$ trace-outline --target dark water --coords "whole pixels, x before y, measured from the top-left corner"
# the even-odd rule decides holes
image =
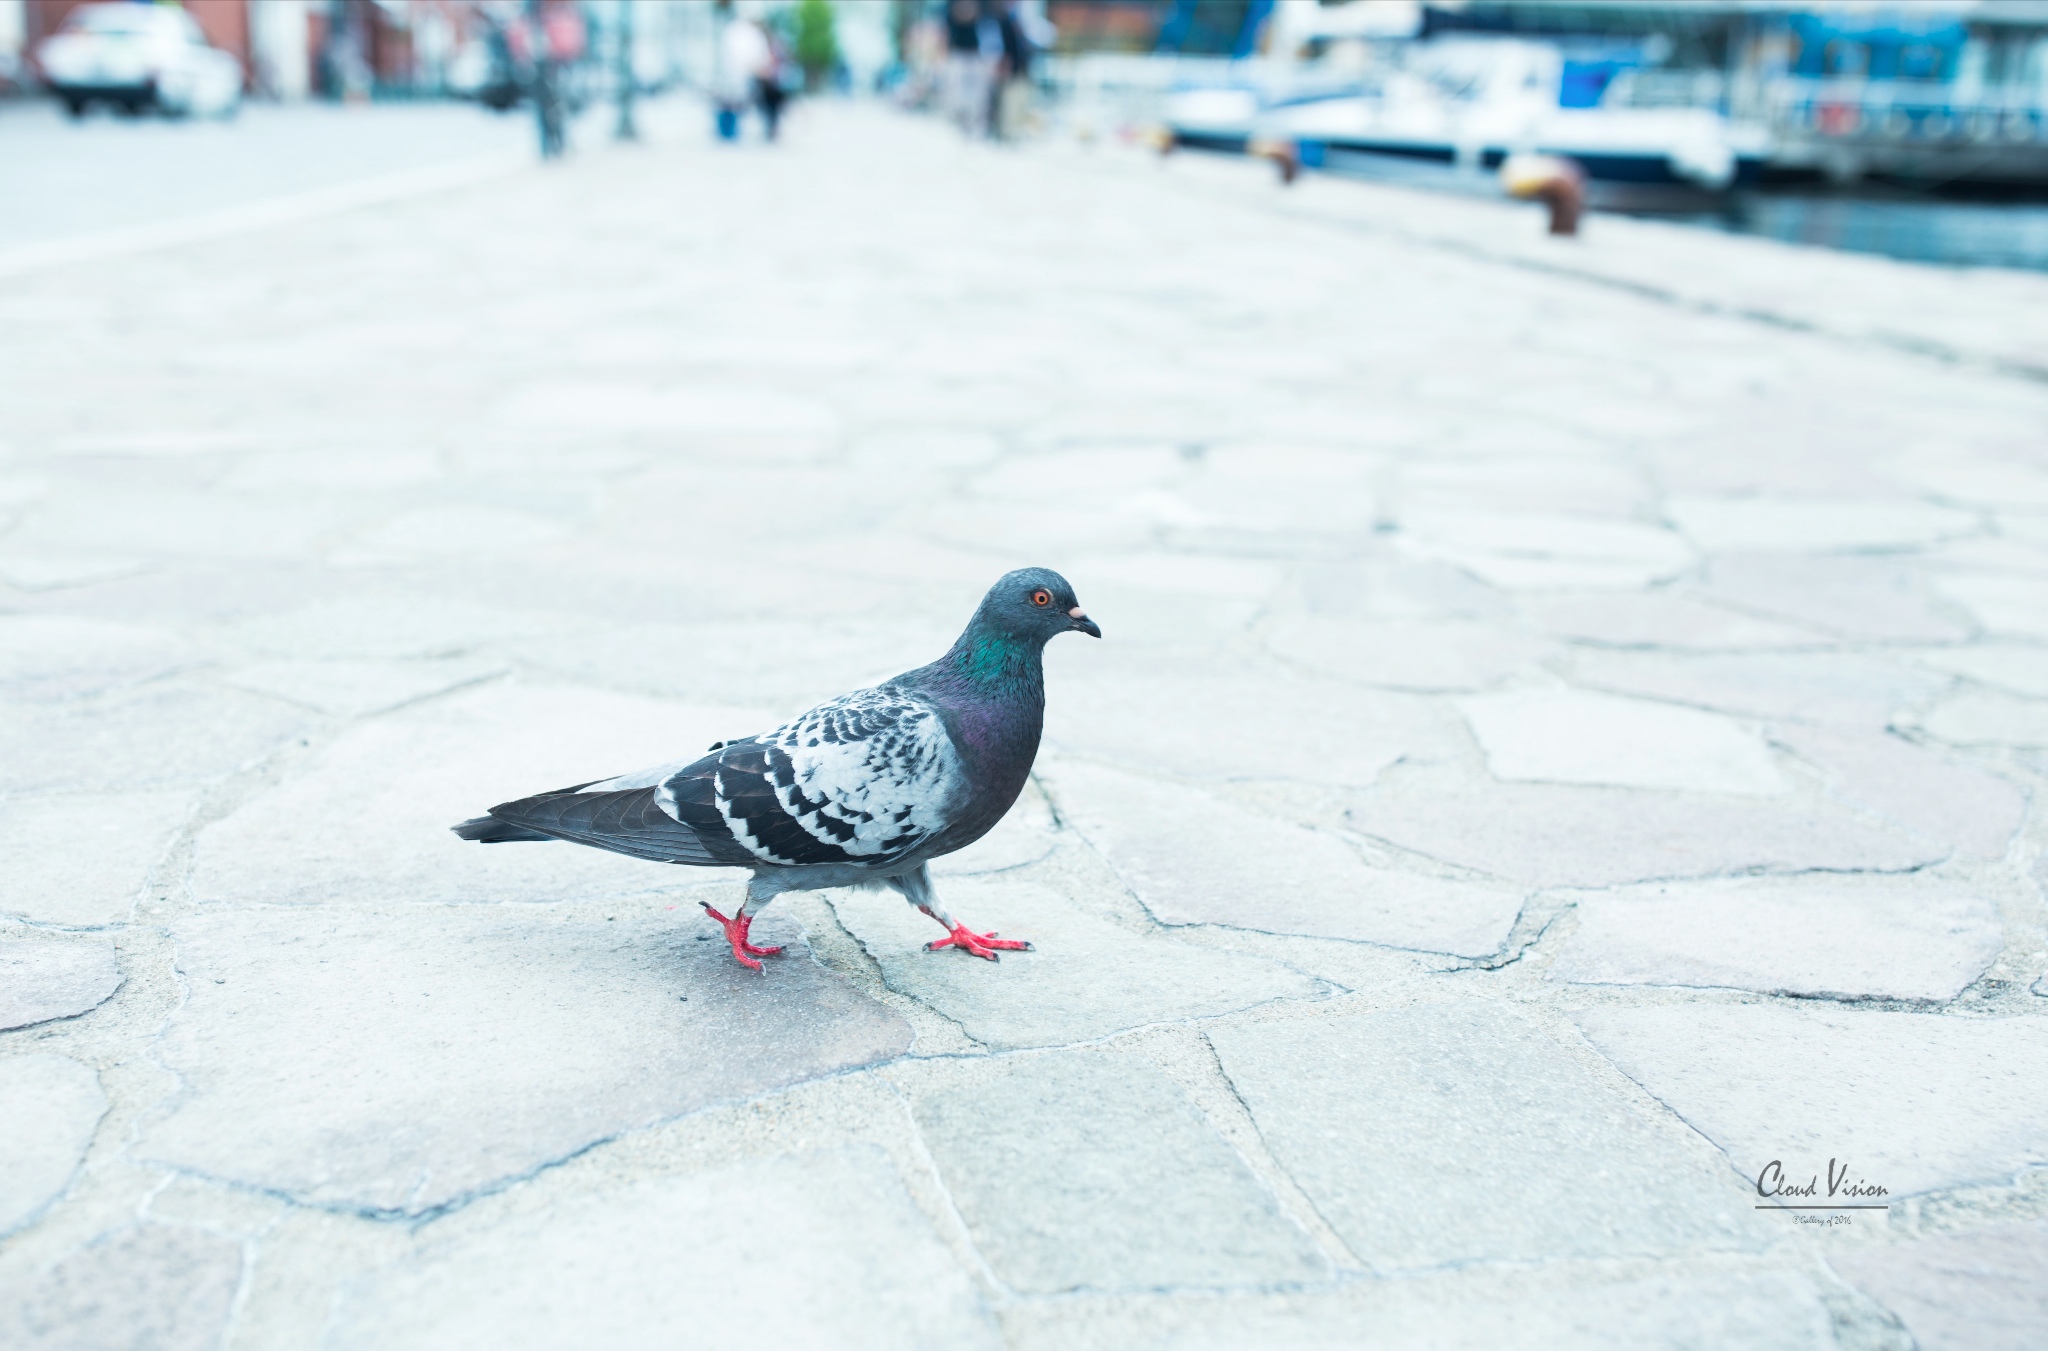
[[[1719,210],[1677,213],[1635,212],[1642,217],[1843,250],[1938,264],[2001,267],[2048,271],[2048,203],[1961,201],[1774,192],[1737,193]]]

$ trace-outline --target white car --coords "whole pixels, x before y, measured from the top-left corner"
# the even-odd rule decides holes
[[[194,18],[182,8],[120,0],[82,5],[71,11],[59,31],[41,44],[36,57],[44,82],[75,118],[96,100],[131,114],[152,106],[170,115],[230,116],[237,110],[245,78],[236,58],[209,45]]]

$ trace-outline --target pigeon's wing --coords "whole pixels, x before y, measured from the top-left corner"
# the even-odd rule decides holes
[[[730,744],[718,753],[712,805],[731,836],[762,863],[786,866],[841,864],[880,867],[902,860],[953,822],[967,796],[966,774],[954,744],[934,706],[902,688],[883,687],[859,691],[823,704],[773,732]],[[695,803],[680,808],[679,819],[696,825]]]
[[[707,756],[693,763],[669,766],[547,793],[490,808],[489,818],[550,837],[593,846],[653,861],[704,866],[747,866],[758,861],[732,838],[711,804],[715,756]],[[679,806],[679,798],[697,807],[688,820]]]

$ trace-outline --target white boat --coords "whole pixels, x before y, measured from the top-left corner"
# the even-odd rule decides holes
[[[1166,102],[1166,124],[1178,142],[1196,147],[1237,150],[1255,138],[1291,142],[1305,167],[1336,166],[1349,157],[1365,156],[1431,162],[1469,171],[1496,169],[1511,153],[1540,151],[1577,161],[1594,186],[1719,192],[1760,176],[1770,147],[1765,129],[1734,124],[1716,110],[1695,107],[1641,108],[1618,105],[1599,98],[1626,67],[1622,60],[1573,60],[1553,44],[1515,39],[1461,38],[1404,44],[1395,63],[1355,74],[1346,87],[1332,88],[1330,77],[1309,67],[1287,76],[1264,70],[1259,80],[1176,91]]]

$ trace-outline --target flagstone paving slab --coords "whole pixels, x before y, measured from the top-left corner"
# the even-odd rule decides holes
[[[1700,706],[1734,714],[1880,728],[1901,712],[1936,697],[1952,683],[1939,674],[1901,662],[1853,653],[1673,653],[1618,651],[1589,651],[1576,654],[1569,667],[1575,683],[1613,692]]]
[[[157,627],[54,615],[0,615],[0,698],[53,702],[83,697],[158,677],[204,661],[203,655],[192,643],[171,631]]]
[[[714,742],[771,724],[771,716],[750,710],[684,705],[587,689],[502,684],[469,691],[355,727],[289,775],[285,783],[199,833],[189,886],[200,902],[324,904],[584,899],[643,893],[731,877],[725,870],[674,867],[560,844],[517,843],[479,847],[458,840],[448,828],[505,801],[669,762],[688,763]]]
[[[1577,925],[1547,973],[1551,979],[1584,983],[1725,987],[1804,995],[1943,1001],[1953,998],[1985,972],[2002,948],[2002,926],[1996,905],[1963,883],[1922,875],[1853,877],[1822,873],[1790,878],[1748,878],[1654,885],[1576,895]]]
[[[1729,719],[1695,709],[1571,690],[1530,690],[1463,698],[1458,705],[1485,752],[1491,773],[1502,780],[1615,785],[1767,797],[1785,795],[1791,788],[1762,739]]]
[[[2048,746],[2048,699],[2027,699],[1995,690],[1969,689],[1947,697],[1911,722],[1931,737],[1955,745],[1995,745]]]
[[[1007,1286],[1036,1294],[1301,1283],[1327,1275],[1327,1265],[1307,1235],[1281,1212],[1274,1198],[1171,1080],[1142,1062],[1090,1053],[1006,1057],[990,1066],[954,1063],[946,1074],[923,1077],[911,1091],[917,1125],[978,1247]]]
[[[36,922],[87,928],[115,924],[127,919],[151,876],[192,814],[198,797],[193,791],[91,793],[17,797],[0,802],[0,871],[8,879],[0,895],[0,909]]]
[[[1769,551],[1774,550],[1857,551],[1914,545],[1977,532],[1982,527],[1977,513],[1905,499],[1835,500],[1823,498],[1763,497],[1720,498],[1683,495],[1668,499],[1664,510],[1685,534],[1702,548],[1718,551]]]
[[[1330,832],[1311,830],[1184,785],[1143,778],[1062,757],[1040,769],[1065,816],[1107,857],[1155,917],[1169,924],[1220,924],[1279,933],[1310,934],[1475,957],[1488,955],[1500,948],[1522,907],[1523,894],[1517,890],[1368,866],[1354,847]]]
[[[1710,558],[1702,591],[1706,596],[1749,611],[1810,625],[1820,631],[1855,639],[1898,642],[1944,642],[1971,639],[1976,628],[1963,608],[1935,594],[1907,563],[1880,557],[1724,552]]]
[[[122,981],[113,946],[106,942],[0,941],[0,1030],[29,1026],[55,1019],[74,1017],[95,1008],[113,995]]]
[[[174,784],[204,783],[244,769],[297,739],[308,726],[306,712],[260,696],[199,685],[156,684],[86,705],[0,704],[0,739],[9,749],[0,763],[0,795],[59,792],[125,792]]]
[[[397,1215],[428,1212],[570,1156],[597,1142],[701,1107],[901,1055],[911,1038],[905,1022],[817,965],[789,922],[771,914],[755,931],[756,942],[790,945],[762,974],[740,968],[696,913],[645,920],[561,920],[499,908],[415,908],[382,914],[339,914],[316,908],[222,911],[181,920],[174,933],[178,968],[191,994],[169,1021],[159,1055],[184,1085],[170,1113],[146,1130],[138,1147],[145,1157],[288,1195],[301,1203]]]
[[[1834,1255],[1828,1261],[1837,1271],[1899,1317],[1922,1351],[2023,1351],[2037,1345],[2048,1322],[2048,1222],[1995,1225],[1965,1233],[1945,1234]]]
[[[916,1209],[885,1156],[872,1148],[844,1147],[733,1164],[704,1173],[651,1179],[562,1200],[548,1211],[445,1238],[429,1234],[416,1257],[357,1282],[339,1302],[326,1345],[378,1351],[426,1351],[456,1345],[487,1345],[512,1351],[569,1346],[684,1345],[711,1348],[826,1346],[852,1348],[996,1348],[1003,1341],[973,1285]]]
[[[108,1104],[96,1072],[72,1058],[44,1053],[0,1057],[0,1101],[7,1103],[7,1167],[0,1170],[0,1236],[22,1227],[64,1192],[85,1155]]]
[[[1772,726],[1769,738],[1829,774],[1835,793],[1845,800],[1878,810],[1896,821],[1933,839],[1952,842],[1962,855],[1985,859],[2001,859],[2026,816],[2027,794],[2010,780],[1961,764],[1889,732],[1872,732],[1785,723]]]
[[[1900,871],[1937,862],[1951,847],[1821,803],[1780,804],[1777,800],[1546,784],[1434,783],[1422,786],[1393,785],[1352,799],[1346,819],[1359,832],[1448,863],[1536,886],[1608,885],[1655,879],[1814,869]]]
[[[1340,1293],[1313,1292],[1250,1298],[1181,1294],[1092,1306],[1079,1300],[1063,1301],[1011,1316],[1012,1343],[1025,1351],[1237,1351],[1250,1347],[1280,1351],[1323,1351],[1351,1347],[1388,1348],[1392,1351],[1488,1351],[1526,1345],[1577,1351],[1602,1351],[1617,1346],[1688,1348],[1739,1346],[1767,1351],[1832,1351],[1839,1346],[1827,1307],[1812,1281],[1788,1271],[1729,1270],[1705,1274],[1602,1275],[1596,1265],[1550,1263],[1533,1272],[1483,1265],[1456,1271],[1353,1283]]]
[[[1763,1236],[1733,1184],[1677,1123],[1646,1115],[1566,1048],[1501,1006],[1465,1001],[1314,1022],[1272,1022],[1213,1029],[1209,1039],[1275,1155],[1355,1254],[1375,1271],[1400,1271],[1478,1262],[1661,1254],[1760,1247]]]
[[[1106,921],[1038,884],[1001,877],[951,880],[940,891],[940,901],[955,918],[977,930],[1034,943],[1035,952],[1004,952],[997,963],[976,959],[956,950],[926,951],[923,945],[943,935],[938,926],[893,893],[831,893],[835,913],[878,963],[887,986],[958,1022],[969,1037],[995,1048],[1036,1047],[1088,1040],[1149,1024],[1221,1015],[1275,1000],[1318,998],[1320,983],[1272,961],[1200,947],[1157,933],[1136,932]]]
[[[1691,1004],[1656,1007],[1585,1009],[1574,1016],[1589,1040],[1620,1068],[1722,1150],[1734,1171],[1753,1182],[1774,1159],[1800,1181],[1823,1172],[1830,1159],[1846,1160],[1856,1177],[1886,1188],[1892,1197],[2010,1179],[2018,1170],[2048,1164],[2048,1017],[1973,1018],[1809,1006]]]
[[[75,1351],[79,1348],[144,1347],[166,1351],[205,1351],[221,1344],[244,1267],[241,1244],[196,1228],[144,1222],[114,1230],[73,1252],[18,1293],[12,1307],[0,1312],[0,1329],[8,1345],[26,1351]]]

